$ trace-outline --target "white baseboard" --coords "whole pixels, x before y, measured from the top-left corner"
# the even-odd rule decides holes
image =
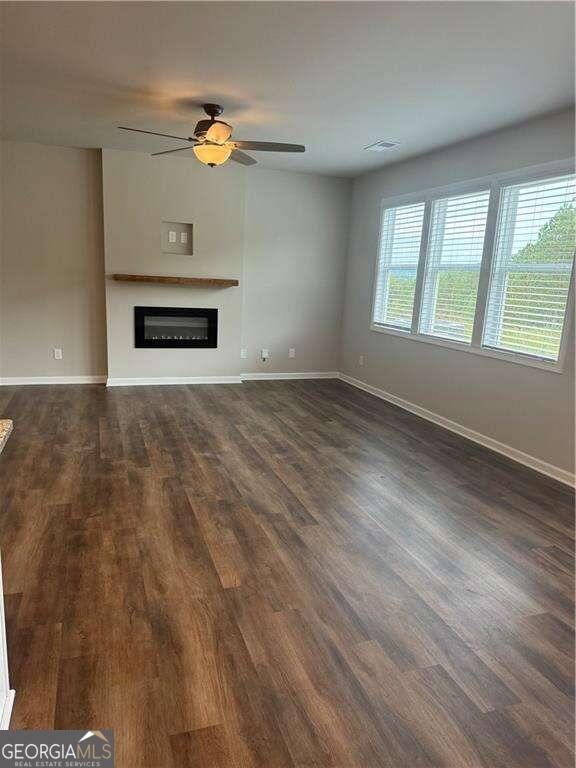
[[[238,376],[210,376],[188,377],[120,378],[102,376],[36,377],[7,377],[0,379],[0,385],[8,386],[35,385],[79,384],[99,384],[106,383],[108,387],[117,386],[179,385],[194,384],[236,384],[245,381],[271,380],[308,379],[339,379],[339,372],[281,372],[279,373],[243,373]]]
[[[341,375],[337,372],[297,372],[275,373],[271,372],[269,373],[242,373],[240,378],[244,381],[278,380],[313,379],[338,379]]]
[[[100,384],[106,382],[106,376],[92,376],[84,375],[82,376],[54,376],[32,377],[5,377],[0,379],[0,385],[7,386],[36,385],[82,384]]]
[[[9,730],[10,721],[15,697],[15,692],[12,688],[4,693],[3,699],[0,703],[0,730]]]
[[[576,486],[576,479],[573,474],[464,426],[427,409],[403,399],[348,375],[335,372],[315,372],[243,373],[238,376],[170,377],[144,378],[108,378],[104,376],[32,377],[5,377],[0,380],[1,386],[76,384],[105,384],[109,387],[120,386],[183,385],[206,384],[239,384],[245,381],[259,381],[313,379],[340,379],[351,385],[423,418],[552,478],[570,486]]]
[[[349,384],[436,424],[446,429],[494,451],[541,473],[570,486],[576,486],[576,477],[571,473],[473,430],[422,407],[412,403],[348,375],[341,373],[339,378]]]
[[[241,384],[242,380],[240,376],[206,376],[202,377],[168,377],[146,378],[108,378],[106,382],[107,387],[122,386],[139,386],[162,385],[183,385],[206,384]]]

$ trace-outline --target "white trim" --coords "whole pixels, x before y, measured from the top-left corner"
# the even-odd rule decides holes
[[[380,205],[381,209],[414,203],[425,202],[446,196],[461,194],[477,191],[479,187],[496,184],[501,185],[513,184],[516,180],[520,183],[558,174],[575,172],[576,157],[571,157],[558,161],[554,161],[533,166],[529,166],[511,171],[493,174],[486,176],[465,180],[394,196],[381,198]]]
[[[428,247],[432,221],[431,208],[431,204],[425,204],[421,237],[417,266],[415,289],[413,302],[411,324],[409,332],[415,333],[420,326],[420,322],[427,263]]]
[[[100,384],[106,382],[106,376],[84,376],[54,376],[32,377],[5,377],[0,380],[0,385],[4,386],[39,385],[83,384]]]
[[[243,373],[238,376],[167,377],[141,378],[119,378],[100,376],[42,377],[8,377],[0,380],[0,385],[8,386],[17,385],[89,384],[98,384],[105,383],[107,387],[120,386],[184,385],[205,384],[237,384],[243,381],[260,380],[315,379],[332,379],[339,378],[339,374],[336,370],[331,372],[299,372],[261,373]]]
[[[576,486],[576,479],[573,474],[464,426],[422,407],[412,403],[346,374],[333,371],[325,372],[244,373],[239,376],[209,377],[186,377],[130,378],[125,379],[98,377],[69,377],[63,378],[51,377],[19,379],[2,379],[0,383],[29,384],[101,383],[105,380],[107,386],[184,385],[191,384],[239,384],[245,381],[324,379],[339,379],[351,385],[423,418],[522,464],[534,470],[570,486]],[[435,339],[432,343],[502,359],[498,353],[461,346]],[[8,697],[12,695],[12,701],[6,700],[3,712],[10,713],[14,692],[9,690]],[[399,332],[394,333],[416,341],[431,340]],[[548,365],[522,360],[522,364],[534,365],[549,370],[554,370]],[[509,362],[521,362],[506,354],[505,360]],[[373,329],[382,332],[391,333],[388,329]],[[2,729],[3,714],[0,714],[0,729]]]
[[[333,372],[304,372],[268,373],[242,373],[240,378],[244,381],[277,380],[316,379],[336,379],[340,378],[339,372],[331,371]]]
[[[0,730],[9,730],[10,721],[15,697],[15,690],[10,688],[4,695],[4,701],[0,703]]]
[[[4,592],[2,576],[2,568],[0,563],[0,730],[7,730],[9,726],[12,709],[15,693],[13,689],[10,689],[8,659],[5,622],[4,597]]]
[[[489,201],[486,218],[484,239],[482,257],[480,266],[472,335],[470,342],[471,347],[478,349],[482,347],[486,313],[489,301],[490,287],[496,240],[496,234],[501,205],[501,186],[492,184],[490,188]]]
[[[376,255],[371,285],[372,297],[369,330],[477,354],[556,373],[563,373],[568,345],[568,334],[574,306],[574,283],[572,278],[567,299],[558,359],[551,361],[522,353],[482,346],[482,342],[494,253],[497,222],[500,210],[500,191],[503,186],[526,183],[567,173],[575,173],[575,157],[565,159],[468,180],[392,197],[380,199],[378,251]],[[489,187],[490,195],[474,320],[473,336],[470,344],[421,333],[416,325],[420,318],[423,276],[426,266],[428,233],[423,229],[417,271],[417,287],[414,299],[412,325],[411,330],[375,323],[374,310],[379,267],[383,212],[388,208],[425,203],[425,220],[430,220],[430,208],[434,201],[448,197],[475,192]]]
[[[108,378],[106,382],[106,387],[123,386],[140,386],[163,385],[185,385],[208,384],[241,384],[242,380],[240,376],[206,376],[202,377],[168,377],[146,378]]]
[[[554,373],[563,373],[566,349],[562,353],[558,361],[548,361],[521,353],[503,351],[486,347],[475,347],[469,344],[424,334],[414,334],[407,330],[406,331],[372,323],[370,327],[370,331],[396,336],[406,340],[420,342],[440,346],[445,348],[492,358],[507,362],[536,368]],[[569,305],[567,305],[567,316],[569,311]],[[567,342],[564,347],[568,347]]]
[[[571,473],[471,429],[420,406],[403,399],[348,375],[341,373],[339,378],[345,382],[393,404],[401,408],[498,453],[569,486],[576,486],[576,477]]]

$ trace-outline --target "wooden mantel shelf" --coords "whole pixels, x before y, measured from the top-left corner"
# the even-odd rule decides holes
[[[239,285],[239,281],[235,279],[209,278],[193,277],[163,276],[142,275],[128,274],[113,274],[111,278],[117,281],[132,282],[155,283],[182,285],[213,287],[233,287]]]

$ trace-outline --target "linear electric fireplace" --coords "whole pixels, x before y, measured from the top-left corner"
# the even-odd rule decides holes
[[[135,347],[140,348],[217,348],[217,339],[218,310],[202,308],[142,307],[134,306],[135,335]]]

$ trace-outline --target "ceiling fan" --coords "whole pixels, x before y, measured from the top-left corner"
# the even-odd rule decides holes
[[[247,166],[254,165],[257,161],[243,151],[245,149],[256,151],[301,153],[305,151],[305,145],[256,141],[230,140],[233,130],[232,126],[223,121],[217,119],[223,112],[223,106],[209,103],[201,105],[209,118],[201,120],[196,124],[193,137],[182,137],[134,128],[119,126],[119,129],[180,140],[188,142],[186,146],[174,149],[153,153],[152,156],[164,155],[182,151],[192,148],[197,159],[201,162],[211,167],[223,164],[229,159]]]

